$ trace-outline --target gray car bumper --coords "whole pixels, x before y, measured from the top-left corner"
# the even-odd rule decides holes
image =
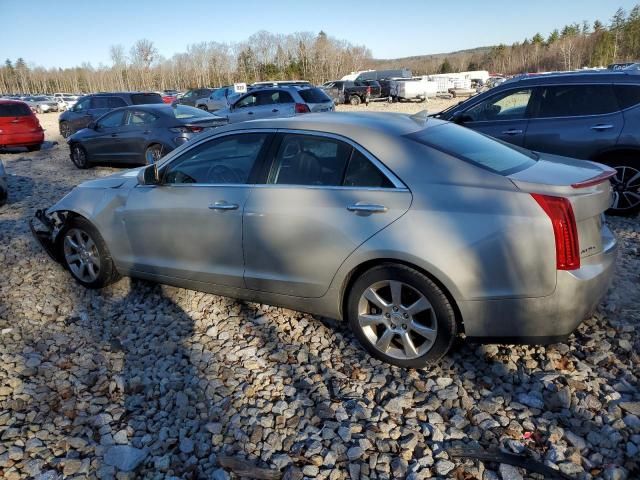
[[[580,269],[572,271],[558,271],[556,288],[553,294],[544,297],[503,299],[480,301],[464,301],[459,303],[467,340],[483,343],[547,344],[564,341],[595,308],[600,302],[607,291],[614,273],[617,250],[617,242],[612,233],[607,229],[603,252],[583,259]]]

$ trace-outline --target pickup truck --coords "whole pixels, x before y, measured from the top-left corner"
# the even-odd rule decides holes
[[[378,81],[372,80],[358,80],[354,81],[342,80],[326,82],[321,87],[329,97],[333,99],[336,104],[344,104],[348,103],[352,105],[358,105],[363,102],[367,104],[371,101],[382,100],[387,98],[381,96],[381,87]]]

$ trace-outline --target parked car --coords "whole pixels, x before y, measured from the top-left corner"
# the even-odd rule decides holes
[[[304,87],[311,87],[315,86],[308,81],[300,80],[284,80],[280,81],[263,81],[255,82],[247,87],[249,89],[275,87],[295,86]]]
[[[8,190],[6,174],[2,161],[0,159],[0,207],[6,203],[8,196]]]
[[[82,128],[86,128],[90,123],[109,111],[121,107],[130,105],[158,104],[163,103],[162,98],[158,93],[152,92],[114,92],[112,93],[99,93],[87,95],[78,99],[75,105],[60,115],[59,120],[59,130],[61,135],[66,138]]]
[[[239,94],[235,93],[233,85],[224,86],[214,90],[208,97],[198,99],[195,104],[196,107],[212,112],[228,107],[236,98],[237,100]]]
[[[286,87],[255,89],[239,97],[228,107],[215,111],[216,115],[227,118],[230,124],[250,120],[281,117],[290,117],[306,113],[321,112],[334,112],[334,105],[332,101],[319,87],[303,87],[291,86]]]
[[[59,111],[65,111],[71,108],[76,104],[79,97],[71,95],[71,96],[58,97],[54,97],[57,103],[58,103],[58,107]]]
[[[604,71],[595,73],[548,74],[509,80],[490,90],[435,115],[527,149],[601,162],[617,169],[617,175],[612,178],[613,190],[613,202],[609,213],[630,214],[640,211],[640,103],[640,75],[632,72],[612,72]]]
[[[12,147],[25,147],[30,151],[39,151],[44,140],[44,131],[41,126],[38,119],[27,103],[20,101],[0,99],[0,148]]]
[[[196,108],[183,105],[149,104],[128,106],[116,109],[104,115],[84,129],[78,131],[67,139],[70,150],[70,158],[77,167],[82,169],[90,167],[93,162],[115,162],[152,164],[174,149],[201,133],[228,123],[226,119],[219,117]]]
[[[382,90],[379,82],[375,80],[360,80],[354,81],[340,80],[324,83],[322,88],[329,97],[333,99],[336,104],[341,104],[348,103],[352,105],[358,105],[361,103],[367,103],[374,100],[383,99],[382,94]]]
[[[176,102],[182,104],[191,106],[195,106],[197,100],[210,96],[215,89],[211,88],[198,88],[188,90],[185,94],[176,98]]]
[[[155,165],[83,183],[50,208],[38,211],[31,227],[47,251],[86,288],[102,288],[124,275],[265,303],[269,303],[347,321],[364,347],[378,359],[404,367],[422,367],[446,354],[458,332],[475,342],[554,343],[566,339],[605,294],[614,271],[617,241],[601,217],[610,200],[609,176],[616,172],[606,166],[525,151],[450,123],[398,114],[334,113],[247,122],[216,129],[173,151]]]
[[[58,104],[52,97],[42,96],[31,96],[24,99],[24,100],[29,106],[33,110],[38,113],[58,112]]]

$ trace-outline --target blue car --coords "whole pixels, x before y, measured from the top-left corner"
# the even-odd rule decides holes
[[[90,167],[93,162],[117,162],[129,164],[151,164],[200,133],[227,123],[227,119],[196,108],[183,105],[152,104],[122,107],[111,111],[69,137],[67,141],[70,148],[70,157],[77,168],[84,169]]]

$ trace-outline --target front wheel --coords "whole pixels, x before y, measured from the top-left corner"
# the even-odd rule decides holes
[[[89,166],[88,156],[86,150],[80,144],[74,143],[71,147],[71,158],[75,166],[79,169],[87,169]]]
[[[60,247],[64,264],[76,281],[87,288],[96,289],[104,287],[114,282],[119,277],[107,247],[102,237],[96,228],[84,218],[79,217],[71,220],[60,234],[61,242]]]
[[[451,304],[442,290],[430,278],[415,270],[404,265],[384,264],[369,270],[357,279],[349,293],[347,310],[350,327],[362,345],[375,357],[390,364],[407,368],[421,368],[440,359],[451,347],[457,331],[455,315]]]
[[[605,162],[610,166],[616,170],[616,175],[611,177],[611,181],[613,193],[612,203],[607,213],[614,215],[632,215],[640,212],[640,166],[630,160],[620,160],[616,161]]]
[[[352,106],[356,106],[360,104],[361,102],[360,96],[354,95],[349,98],[349,102]]]
[[[164,149],[162,145],[158,144],[153,144],[148,147],[145,151],[145,158],[146,164],[150,165],[156,162],[161,159],[164,154]]]
[[[70,125],[66,122],[62,122],[59,127],[60,131],[61,134],[63,138],[67,138],[72,134]]]

